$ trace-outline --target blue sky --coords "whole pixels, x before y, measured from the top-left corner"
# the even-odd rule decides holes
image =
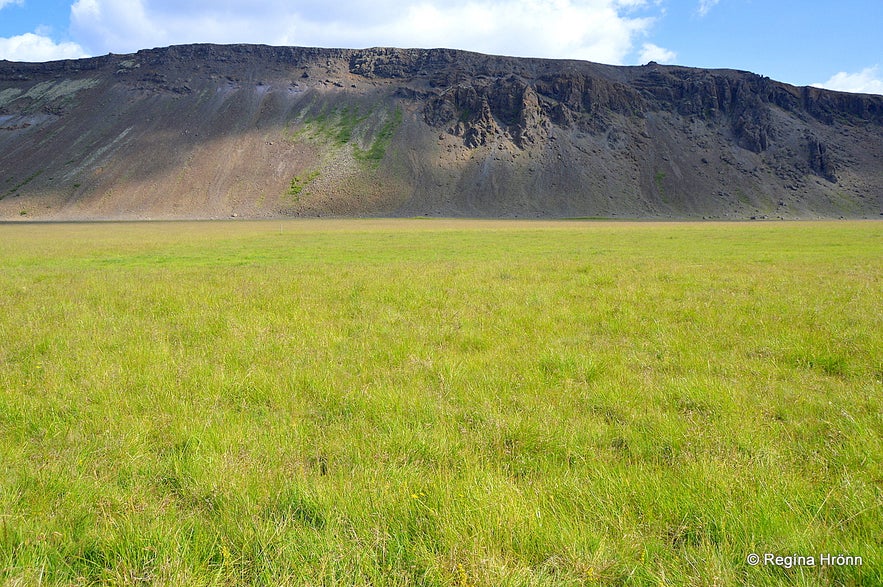
[[[403,47],[446,47],[509,55],[585,59],[606,63],[630,65],[653,61],[699,67],[744,69],[797,85],[815,84],[846,91],[883,92],[883,0],[464,0],[373,0],[369,3],[345,0],[0,0],[0,60],[39,61],[135,51],[144,48],[196,42],[233,43],[237,42],[334,47],[398,46]]]

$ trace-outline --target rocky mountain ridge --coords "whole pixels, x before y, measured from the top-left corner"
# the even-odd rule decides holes
[[[578,61],[512,58],[441,49],[330,49],[241,45],[187,45],[86,59],[35,64],[0,62],[0,217],[23,219],[272,217],[291,215],[407,215],[557,217],[737,218],[878,217],[883,213],[883,96],[852,94],[788,85],[746,72],[657,65],[618,67]]]

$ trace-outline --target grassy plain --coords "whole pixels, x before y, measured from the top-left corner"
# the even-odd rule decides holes
[[[883,222],[697,224],[363,220],[353,221],[0,225],[0,585],[766,585],[883,585]],[[749,553],[816,556],[816,566],[749,565]],[[819,565],[822,553],[862,557],[861,566]]]

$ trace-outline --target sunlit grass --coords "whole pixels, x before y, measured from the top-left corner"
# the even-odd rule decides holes
[[[8,584],[315,585],[883,584],[883,223],[680,224],[423,221],[365,221],[0,225],[0,578]],[[862,566],[752,567],[745,560],[748,554],[862,556]]]

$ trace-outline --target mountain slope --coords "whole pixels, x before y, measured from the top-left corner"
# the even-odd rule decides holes
[[[745,72],[664,66],[614,67],[586,62],[499,57],[449,50],[366,49],[350,50],[250,46],[188,45],[80,60],[35,64],[0,62],[0,217],[41,219],[266,217],[284,215],[416,215],[561,217],[584,216],[651,217],[879,217],[883,210],[883,97],[790,86]]]

